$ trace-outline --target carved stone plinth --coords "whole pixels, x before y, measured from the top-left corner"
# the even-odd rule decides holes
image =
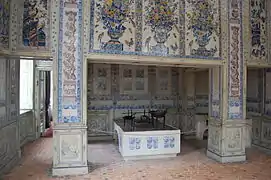
[[[54,147],[53,164],[52,175],[54,176],[77,175],[87,174],[88,172],[87,157],[87,131],[86,127],[82,128],[81,127],[73,128],[73,129],[65,127],[66,128],[61,129],[61,128],[56,129],[55,127],[54,132]]]
[[[213,119],[209,121],[209,128],[208,143],[207,156],[222,163],[237,162],[241,162],[246,161],[246,135],[247,137],[246,130],[246,120],[227,120],[222,123],[221,121]]]
[[[264,151],[269,154],[271,154],[271,124],[270,117],[264,116],[254,116],[256,117],[252,117],[253,121],[252,126],[252,145]]]

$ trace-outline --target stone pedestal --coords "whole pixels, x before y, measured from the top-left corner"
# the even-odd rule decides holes
[[[235,162],[241,162],[246,160],[246,154],[245,150],[246,142],[246,122],[245,120],[233,121],[230,120],[225,122],[224,124],[216,119],[210,119],[209,122],[209,131],[208,145],[207,156],[222,163]]]
[[[53,176],[60,176],[71,175],[86,174],[88,173],[87,156],[87,129],[86,127],[84,128],[61,128],[59,129],[55,128],[54,131],[54,149],[53,164],[53,168],[52,172]]]

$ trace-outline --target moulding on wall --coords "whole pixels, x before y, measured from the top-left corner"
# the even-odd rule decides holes
[[[156,56],[144,56],[130,55],[108,54],[95,53],[91,53],[84,56],[87,61],[91,63],[101,63],[101,60],[103,63],[116,64],[122,64],[143,65],[164,66],[185,67],[192,67],[209,68],[211,64],[211,66],[218,66],[223,64],[223,61],[219,60],[220,61],[215,61],[206,59],[188,58],[166,57],[160,56],[154,57]]]

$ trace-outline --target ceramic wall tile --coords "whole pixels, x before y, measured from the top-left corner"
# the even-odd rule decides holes
[[[180,40],[179,25],[179,6],[180,4],[178,0],[171,0],[167,1],[165,0],[159,1],[145,0],[143,4],[143,12],[142,17],[143,21],[142,26],[142,51],[147,53],[151,53],[165,55],[179,55],[179,44]]]
[[[21,19],[20,23],[22,23],[21,28],[22,28],[20,34],[19,32],[20,37],[18,38],[19,44],[19,49],[27,51],[32,50],[36,50],[34,51],[40,50],[44,51],[45,50],[49,50],[50,38],[50,4],[48,0],[24,0],[23,6],[24,6],[22,14],[23,15],[18,17],[23,19]]]
[[[7,49],[8,49],[9,43],[9,30],[10,12],[10,0],[0,0],[0,48]]]
[[[266,0],[251,0],[250,14],[251,30],[251,47],[252,45],[251,52],[251,61],[253,61],[266,60],[267,54],[267,25],[266,4]]]
[[[87,92],[88,102],[88,110],[92,110],[129,109],[137,109],[152,108],[159,109],[175,107],[178,105],[174,103],[177,99],[176,89],[179,88],[176,78],[177,76],[175,68],[160,68],[148,66],[142,66],[140,70],[144,70],[143,74],[140,74],[141,71],[134,71],[136,66],[126,66],[132,68],[130,74],[128,72],[124,72],[120,65],[116,65],[88,64],[88,80],[87,78],[88,86]],[[158,69],[162,70],[166,70],[167,76],[162,81],[175,82],[170,84],[169,89],[161,91],[156,88],[159,77],[158,76]],[[107,77],[105,81],[104,77],[102,82],[106,81],[107,90],[97,90],[96,82],[99,78],[97,73],[99,69],[105,70],[105,74],[109,75],[110,73],[111,78]],[[123,85],[125,84],[128,86],[126,82],[129,82],[132,90],[128,93],[122,93]],[[146,90],[142,91],[142,89],[137,87],[139,81],[139,84],[144,84]],[[149,102],[146,104],[137,104],[132,101],[143,101]],[[121,78],[121,73],[127,73],[123,74],[129,79],[126,81]],[[134,103],[131,104],[117,104],[120,102],[130,101]],[[172,101],[171,105],[161,103],[164,101]],[[132,78],[128,78],[128,75],[131,76],[134,74]],[[95,102],[100,102],[96,105]]]
[[[81,120],[81,97],[82,65],[81,41],[82,5],[82,0],[73,1],[69,0],[64,0],[60,2],[59,35],[59,41],[58,48],[59,48],[57,60],[58,60],[58,119],[60,123],[79,123]]]
[[[92,22],[93,28],[92,30],[94,39],[92,40],[96,43],[92,43],[93,47],[90,47],[96,50],[113,51],[125,51],[127,52],[135,50],[135,39],[136,21],[135,17],[136,15],[136,11],[135,0],[127,0],[123,1],[117,0],[105,0],[107,1],[100,0],[96,0],[94,6],[93,12],[94,17]]]
[[[238,0],[230,2],[230,6],[229,13],[229,22],[228,26],[229,32],[229,36],[228,53],[229,51],[228,60],[228,116],[229,119],[244,119],[243,106],[243,93],[244,89],[243,85],[244,77],[244,70],[243,47],[243,38],[242,25],[241,23],[243,18],[242,13],[242,1]]]
[[[198,56],[205,56],[218,57],[220,56],[219,52],[220,46],[220,16],[219,11],[220,9],[219,4],[219,0],[208,0],[204,1],[194,0],[186,0],[185,9],[185,23],[186,39],[185,43],[186,45],[185,50],[187,55]]]
[[[178,57],[205,58],[216,59],[220,59],[220,31],[219,20],[220,16],[219,11],[219,0],[209,0],[204,3],[200,3],[204,1],[178,0],[161,0],[157,1],[145,0],[128,0],[124,1],[116,0],[91,0],[90,9],[90,46],[89,53],[96,53],[122,54],[135,55],[162,56]],[[186,48],[184,44],[190,44]]]

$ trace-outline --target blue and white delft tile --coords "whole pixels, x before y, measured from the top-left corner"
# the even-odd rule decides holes
[[[164,138],[164,148],[174,148],[175,146],[175,138],[171,136],[167,136],[165,137]]]
[[[77,116],[62,116],[63,118],[62,122],[60,119],[59,122],[62,123],[75,123],[79,122],[79,121]]]
[[[157,149],[158,147],[158,137],[148,137],[147,140],[147,149]]]
[[[141,147],[141,139],[140,138],[130,137],[129,138],[129,149],[132,150],[139,150]]]
[[[121,46],[118,47],[118,49],[114,48],[108,49],[97,49],[97,44],[102,44],[101,40],[98,41],[100,35],[97,36],[97,28],[95,28],[97,25],[95,15],[97,15],[98,9],[97,4],[95,0],[91,0],[90,12],[90,40],[89,38],[90,44],[89,51],[90,53],[111,54],[135,55],[146,56],[163,56],[174,57],[193,58],[210,59],[215,60],[219,60],[222,58],[214,57],[206,57],[199,55],[185,56],[184,49],[184,41],[179,46],[180,52],[176,54],[156,52],[156,51],[143,52],[143,43],[144,45],[143,32],[144,32],[143,27],[142,19],[144,19],[143,14],[147,13],[142,13],[142,9],[145,9],[142,4],[145,1],[139,0],[131,4],[133,4],[130,9],[136,9],[135,14],[133,19],[134,23],[134,27],[130,31],[135,42],[133,44],[130,48],[127,48],[125,44],[121,41]],[[185,8],[183,7],[185,6],[183,1],[180,1],[180,5],[181,7],[177,15],[180,19],[180,23],[179,25],[182,30],[179,36],[180,42],[185,37],[183,25],[184,19],[182,15]],[[126,31],[131,27],[126,23]],[[103,36],[105,36],[106,33],[103,33]],[[125,45],[126,49],[122,47]],[[218,9],[220,7],[215,7]],[[102,22],[97,22],[100,23]]]

